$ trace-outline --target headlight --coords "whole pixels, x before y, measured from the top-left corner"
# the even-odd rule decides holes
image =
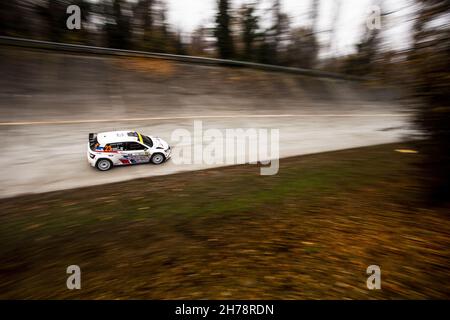
[[[94,159],[95,158],[95,154],[91,154],[91,152],[89,155],[91,159]]]

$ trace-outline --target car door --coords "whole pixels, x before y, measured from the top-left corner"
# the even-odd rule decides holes
[[[124,151],[122,152],[124,161],[121,161],[125,164],[135,164],[149,162],[150,157],[150,153],[148,151],[147,147],[137,142],[126,142],[124,146]]]
[[[125,143],[121,142],[116,142],[118,143],[111,143],[107,145],[110,147],[110,153],[108,153],[108,157],[109,157],[112,162],[113,160],[114,165],[130,164],[121,160],[125,159],[123,157],[123,155],[125,147]]]

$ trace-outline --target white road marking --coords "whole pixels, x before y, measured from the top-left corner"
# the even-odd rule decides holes
[[[68,120],[31,121],[13,122],[1,122],[0,126],[10,126],[33,125],[71,124],[94,123],[117,122],[128,122],[164,120],[178,120],[201,119],[212,119],[235,118],[280,118],[303,117],[403,117],[410,116],[410,114],[403,113],[403,114],[397,113],[399,114],[277,114],[271,115],[267,114],[261,115],[225,115],[209,116],[205,115],[191,116],[167,117],[151,117],[131,118],[109,119],[90,119]]]

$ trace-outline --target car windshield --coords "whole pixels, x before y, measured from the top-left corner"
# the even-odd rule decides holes
[[[153,141],[148,136],[142,135],[141,134],[143,141],[143,143],[148,146],[151,147],[153,147]]]

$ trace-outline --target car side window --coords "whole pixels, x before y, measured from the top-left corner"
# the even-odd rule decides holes
[[[111,143],[110,145],[112,149],[112,151],[123,151],[124,149],[124,143]]]
[[[144,150],[145,148],[144,146],[136,142],[130,142],[126,143],[126,148],[125,150],[133,151],[136,150]]]

